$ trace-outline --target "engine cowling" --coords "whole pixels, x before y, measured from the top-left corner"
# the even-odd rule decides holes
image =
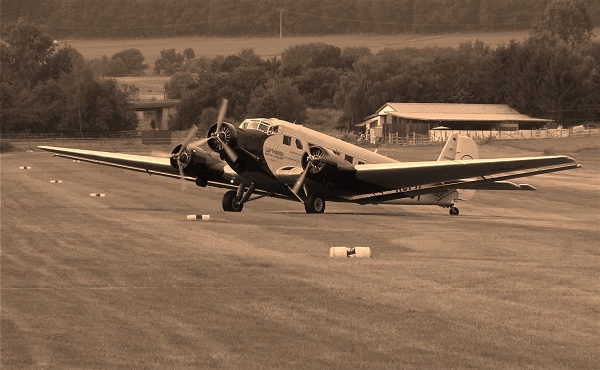
[[[232,124],[225,122],[221,123],[220,133],[215,132],[217,131],[218,124],[216,123],[212,125],[208,132],[207,137],[211,139],[207,143],[211,150],[218,152],[222,152],[224,148],[223,147],[222,143],[227,145],[233,149],[237,146],[238,134],[237,129]],[[220,139],[220,141],[216,139],[217,134]]]
[[[328,152],[323,148],[316,146],[310,147],[310,153],[304,153],[301,164],[303,169],[306,169],[310,160],[312,163],[311,169],[309,170],[309,174],[316,175],[322,173],[327,166],[326,160],[328,156]],[[318,160],[322,158],[324,160]]]
[[[182,144],[179,144],[172,149],[170,160],[170,164],[174,169],[179,170],[181,165],[181,170],[185,170],[186,173],[194,176],[206,169],[206,160],[203,156],[198,154],[191,148],[185,148],[182,152],[181,150]]]
[[[186,148],[182,151],[181,151],[182,144],[178,144],[178,145],[174,147],[171,154],[170,163],[174,169],[179,170],[180,166],[183,170],[188,167],[192,161],[192,154],[188,147]]]

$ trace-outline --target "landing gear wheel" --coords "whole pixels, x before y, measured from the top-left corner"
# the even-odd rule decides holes
[[[224,211],[233,212],[241,212],[243,208],[243,204],[239,203],[239,201],[237,198],[237,191],[233,190],[226,192],[224,196],[223,195],[222,206]]]
[[[325,209],[325,201],[320,195],[316,194],[311,194],[306,197],[305,204],[304,202],[305,206],[306,213],[323,213]]]
[[[196,182],[196,185],[200,187],[206,187],[208,185],[208,181],[206,179],[199,177],[198,177],[195,182]]]
[[[450,208],[449,214],[454,216],[459,215],[459,209],[453,206],[451,207]]]

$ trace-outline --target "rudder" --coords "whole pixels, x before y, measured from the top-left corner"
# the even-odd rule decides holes
[[[478,146],[470,137],[465,136],[461,136],[455,133],[450,136],[443,149],[438,159],[438,161],[468,160],[479,159],[480,157]],[[455,200],[468,200],[475,194],[475,190],[456,189]]]
[[[465,136],[461,136],[455,133],[450,136],[443,149],[437,161],[448,160],[467,160],[478,159],[480,158],[478,146],[470,137]]]

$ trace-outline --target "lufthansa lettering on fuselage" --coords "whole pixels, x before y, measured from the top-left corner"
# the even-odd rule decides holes
[[[284,153],[283,152],[272,148],[267,148],[269,147],[265,148],[265,156],[268,156],[273,157],[278,159],[282,159],[284,155]]]

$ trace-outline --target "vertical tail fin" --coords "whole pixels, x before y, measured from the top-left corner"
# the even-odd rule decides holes
[[[460,136],[455,133],[450,136],[441,153],[437,161],[448,160],[465,160],[478,159],[480,158],[479,151],[477,145],[471,138],[464,136]]]
[[[450,136],[441,153],[437,161],[450,160],[471,160],[480,158],[478,146],[470,137],[464,136],[459,136],[456,132]],[[468,200],[475,194],[475,190],[469,190],[459,189],[453,191],[456,191],[455,200]]]

